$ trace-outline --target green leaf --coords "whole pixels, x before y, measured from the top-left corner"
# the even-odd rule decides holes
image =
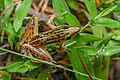
[[[14,23],[13,21],[13,26],[15,30],[15,32],[18,32],[22,25],[22,19],[20,18],[15,18]]]
[[[5,18],[8,19],[12,12],[14,8],[13,7],[9,9],[5,14]],[[5,8],[9,6],[14,3],[12,0],[4,0]]]
[[[15,31],[11,23],[9,23],[9,25],[6,29],[7,32],[17,37],[20,37],[22,34],[23,29],[22,26],[18,32]]]
[[[30,78],[34,79],[39,71],[40,70],[39,66],[38,68],[32,69],[30,70],[32,71],[29,71],[27,76]],[[40,65],[39,65],[40,67],[42,66]]]
[[[80,46],[78,47],[77,47],[80,51],[85,53],[89,55],[96,55],[97,51],[94,47],[90,46]]]
[[[63,0],[52,0],[52,2],[55,13],[59,13],[62,12],[62,13],[67,11],[70,12],[70,11],[65,1]]]
[[[0,8],[4,8],[4,1],[6,0],[0,0]]]
[[[90,42],[94,41],[103,40],[101,38],[94,36],[95,35],[81,33],[80,35],[84,43],[85,42]]]
[[[117,21],[109,18],[100,18],[96,19],[94,23],[91,25],[96,26],[104,26],[110,28],[119,28],[120,30],[120,22]]]
[[[15,12],[15,18],[19,18],[24,19],[25,18],[27,14],[30,9],[32,1],[33,0],[25,0],[20,4],[19,4],[16,11]]]
[[[11,48],[12,50],[13,48],[13,44],[14,38],[10,33],[8,36],[8,41]]]
[[[3,73],[1,72],[0,80],[6,80],[10,80],[10,74],[9,73],[4,71]],[[1,78],[2,78],[3,79],[1,79]]]
[[[56,21],[58,25],[64,25],[62,24],[67,23],[65,19],[64,15],[68,13],[69,11],[70,13],[70,11],[67,5],[64,0],[52,0],[52,1],[54,12],[60,15],[59,17],[55,19],[55,23]],[[63,14],[64,12],[65,14]]]
[[[20,73],[24,73],[28,71],[28,66],[23,65],[22,67],[22,63],[19,67],[16,67],[18,68],[14,71]],[[14,68],[16,68],[15,66]],[[12,72],[12,71],[11,70],[11,72]]]
[[[112,60],[120,60],[120,57],[114,57],[116,58],[112,58]]]
[[[114,40],[120,41],[120,30],[116,30],[115,33],[114,38],[113,36]]]
[[[37,68],[41,65],[40,64],[31,62],[32,61],[29,61],[26,63],[29,69],[32,69]]]
[[[71,26],[80,26],[80,24],[76,17],[73,15],[71,13],[65,1],[63,0],[52,0],[53,6],[53,8],[56,14],[57,12],[60,16],[58,18],[57,17],[55,21],[59,24],[57,25],[62,25],[66,23],[70,25]]]
[[[101,12],[97,17],[98,18],[105,16],[111,12],[117,7],[119,6],[117,4],[116,6],[110,7]]]
[[[119,13],[120,9],[118,12],[113,12],[114,19],[120,21],[118,16],[120,15],[120,11]]]
[[[25,64],[21,61],[19,62],[13,63],[7,66],[6,65],[4,69],[8,71],[9,72],[16,72],[23,73],[27,71],[28,70],[28,66],[27,65],[23,65]]]
[[[25,0],[20,4],[19,4],[16,11],[15,12],[15,19],[13,25],[14,28],[17,33],[19,30],[22,26],[22,21],[25,17],[30,9],[32,1],[33,0]]]
[[[91,16],[91,18],[95,18],[97,15],[97,11],[96,7],[95,2],[94,0],[84,0],[86,6]]]
[[[77,3],[77,0],[66,0],[67,3],[72,9],[77,10],[79,7]]]
[[[107,37],[107,32],[105,27],[101,26],[92,26],[93,34],[94,35],[97,37],[101,38],[101,39],[105,37],[106,35]]]
[[[6,54],[6,52],[0,52],[0,56]]]
[[[52,70],[52,67],[48,67],[48,68],[41,72],[37,78],[36,80],[44,80],[48,77]]]
[[[115,34],[112,35],[107,37],[100,42],[97,46],[98,49],[102,49],[100,48],[107,46],[108,42],[111,40],[114,35]]]
[[[8,23],[8,27],[4,29],[8,32],[8,41],[11,47],[11,50],[13,48],[13,44],[14,44],[16,49],[19,49],[18,42],[20,36],[22,35],[23,27],[20,28],[18,32],[15,32],[15,31],[11,23]]]
[[[111,56],[116,54],[120,52],[120,46],[108,46],[104,48],[101,54],[105,56]]]
[[[38,67],[39,65],[38,64],[34,64],[33,62],[33,64],[29,61],[25,62],[19,61],[20,62],[15,62],[10,64],[4,67],[6,68],[3,68],[9,72],[14,72],[23,73],[27,71],[29,69],[33,69]]]
[[[75,69],[77,71],[87,74],[80,60],[80,58],[83,60],[85,65],[92,76],[94,76],[94,73],[90,62],[89,57],[86,53],[80,52],[80,50],[75,47],[78,47],[83,45],[83,42],[80,36],[78,34],[77,36],[71,39],[70,42],[76,41],[76,43],[70,46],[67,47],[71,50],[69,51],[68,52],[68,53],[71,63],[73,67],[73,69]],[[90,80],[90,78],[75,74],[77,79],[78,80]]]
[[[79,26],[80,28],[80,24],[76,17],[72,14],[71,13],[67,13],[66,15],[65,13],[65,18],[67,23],[71,26]]]

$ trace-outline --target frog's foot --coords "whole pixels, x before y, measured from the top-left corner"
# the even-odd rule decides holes
[[[52,25],[53,20],[60,15],[56,13],[54,13],[54,15],[53,13],[46,24],[52,29],[56,28],[56,25],[55,27],[53,23]]]

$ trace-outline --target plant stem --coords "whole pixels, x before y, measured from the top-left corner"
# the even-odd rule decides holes
[[[93,22],[93,19],[92,19],[82,28],[81,28],[80,32],[79,30],[80,33],[87,27]]]
[[[66,70],[71,72],[79,74],[84,76],[89,77],[88,75],[74,70],[72,70],[61,65],[57,65],[51,62],[49,62],[37,59],[38,58],[34,58],[24,55],[23,54],[12,51],[6,49],[0,48],[0,50],[14,54],[20,56],[28,58],[42,63],[48,64],[52,66]],[[94,77],[93,76],[94,79],[101,80],[101,79]]]

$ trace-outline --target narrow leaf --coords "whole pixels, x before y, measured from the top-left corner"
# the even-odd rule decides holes
[[[120,60],[120,57],[114,57],[116,58],[112,58],[112,60]]]
[[[29,71],[27,76],[30,78],[34,79],[39,71],[40,68],[38,67],[39,68],[31,69],[31,71]],[[41,65],[40,66],[41,68]]]
[[[107,46],[109,47],[105,47],[103,50],[102,55],[107,56],[111,56],[116,54],[120,52],[120,46]]]
[[[90,42],[95,41],[102,40],[102,39],[93,35],[89,34],[83,34],[81,33],[80,35],[83,41],[86,42]]]
[[[5,18],[8,19],[8,18],[11,14],[13,10],[13,7],[9,9],[5,14]],[[11,5],[12,3],[13,5],[13,1],[11,0],[4,0],[5,7],[7,7]]]
[[[6,54],[8,52],[0,52],[0,56]]]
[[[13,48],[13,44],[14,38],[10,33],[8,36],[8,41],[11,48],[12,50]]]
[[[90,62],[87,54],[80,52],[80,50],[75,47],[83,46],[82,45],[83,43],[81,38],[78,34],[76,37],[71,39],[70,41],[73,42],[71,41],[76,41],[76,43],[68,47],[70,50],[69,52],[68,50],[68,54],[73,67],[75,70],[82,72],[87,74],[80,60],[80,57],[84,62],[84,63],[88,70],[91,74],[93,77],[94,75],[94,73],[92,69],[92,66],[89,66],[92,64],[88,62]],[[75,74],[77,79],[78,80],[83,80],[81,79],[85,80],[89,80],[91,79],[80,75]]]
[[[91,18],[95,18],[97,15],[97,11],[96,7],[95,2],[94,0],[84,0],[86,6],[91,16]]]
[[[119,28],[120,30],[120,22],[117,21],[109,18],[100,18],[96,19],[94,23],[91,25],[96,26],[104,26],[110,28]]]
[[[114,34],[110,36],[109,36],[101,41],[97,46],[98,49],[102,49],[100,48],[107,46],[108,42],[111,40],[114,35]]]
[[[4,1],[6,0],[0,0],[0,8],[4,8]]]
[[[48,77],[52,70],[52,67],[50,67],[46,69],[40,73],[36,80],[44,80]]]
[[[101,12],[97,17],[98,18],[105,16],[111,12],[116,8],[118,7],[117,4],[116,6],[110,7]]]
[[[66,0],[67,3],[72,9],[77,10],[79,7],[77,3],[77,0]]]
[[[80,51],[85,53],[89,55],[96,55],[97,51],[94,47],[90,46],[80,46],[78,47],[77,47]]]

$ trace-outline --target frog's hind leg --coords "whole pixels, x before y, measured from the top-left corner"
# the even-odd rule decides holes
[[[28,44],[24,44],[23,47],[23,48],[25,51],[25,53],[31,57],[33,57],[32,54],[34,54],[38,59],[47,61],[52,62],[53,62],[53,59],[47,55],[46,54],[42,49],[38,48],[36,48]]]

